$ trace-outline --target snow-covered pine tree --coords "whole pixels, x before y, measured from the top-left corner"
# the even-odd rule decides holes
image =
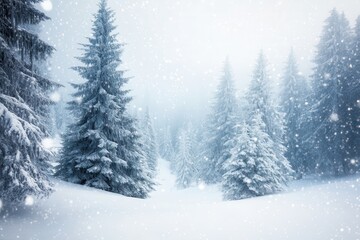
[[[308,121],[305,115],[307,112],[307,101],[309,93],[310,93],[308,85],[304,77],[300,74],[293,51],[291,50],[284,73],[282,82],[281,97],[281,108],[285,115],[284,117],[285,129],[285,144],[287,149],[285,155],[292,167],[295,171],[298,178],[300,178],[308,171],[309,151],[309,144],[306,144],[307,133],[309,126],[303,123]]]
[[[40,197],[48,196],[52,190],[50,182],[44,172],[49,155],[40,142],[46,135],[45,116],[52,101],[48,97],[48,93],[59,85],[39,75],[34,68],[34,64],[38,61],[46,58],[52,53],[53,48],[40,39],[37,35],[27,30],[26,26],[35,25],[49,18],[43,13],[35,8],[34,4],[40,1],[34,0],[23,1],[3,0],[0,3],[0,57],[1,61],[0,68],[0,197],[3,202],[18,203],[24,200],[27,196]]]
[[[314,127],[312,117],[312,110],[313,102],[314,96],[313,98],[314,93],[310,83],[307,80],[302,87],[301,91],[302,91],[304,97],[302,101],[302,113],[300,117],[299,124],[299,128],[301,132],[300,137],[301,138],[299,147],[303,156],[303,167],[304,171],[302,172],[297,171],[296,178],[303,177],[300,175],[312,174],[314,173],[316,164],[314,160],[317,154],[314,150],[312,138],[314,131]]]
[[[227,144],[234,146],[231,151],[231,156],[229,160],[225,162],[225,173],[222,180],[222,186],[223,196],[225,200],[236,200],[274,193],[282,190],[287,182],[287,177],[283,174],[283,170],[277,164],[278,160],[274,148],[275,144],[267,133],[266,126],[263,121],[263,117],[259,110],[251,113],[251,118],[250,125],[244,123],[234,128],[238,135]]]
[[[152,177],[156,177],[157,165],[157,161],[158,155],[156,141],[152,120],[150,116],[149,110],[147,107],[145,114],[143,122],[142,131],[143,135],[142,137],[143,139],[144,151],[147,162],[148,167]]]
[[[202,173],[207,166],[206,167],[207,162],[204,160],[206,160],[204,152],[206,147],[206,142],[204,141],[206,133],[206,127],[202,124],[198,124],[194,127],[191,125],[189,125],[188,129],[191,147],[191,150],[193,154],[194,163],[194,167],[196,170],[196,174],[194,177],[194,181],[195,179],[196,183],[203,182],[202,177]]]
[[[29,65],[30,63],[32,67],[32,71],[36,73],[44,78],[49,79],[51,79],[50,72],[49,73],[50,61],[49,62],[47,58],[38,58],[33,60],[32,62],[30,58],[26,58],[24,59]],[[48,116],[51,114],[51,110],[55,102],[50,106],[46,105],[42,106],[38,106],[37,112],[41,117],[41,124],[45,127],[47,136],[51,136],[53,135],[52,128],[51,123],[52,125],[52,118]],[[38,36],[41,34],[43,25],[39,24],[26,24],[21,26],[24,30],[33,34],[34,35]],[[49,89],[48,90],[47,92],[48,96],[50,92],[50,100],[54,101],[53,100],[50,91],[54,91],[57,87],[53,87]],[[45,161],[44,166],[47,169],[48,165]]]
[[[318,154],[316,158],[316,171],[322,175],[333,175],[337,176],[345,174],[349,171],[349,164],[350,160],[348,152],[349,124],[348,126],[348,107],[346,103],[346,98],[348,94],[350,78],[349,74],[350,66],[349,57],[350,37],[351,37],[349,25],[344,16],[339,14],[334,8],[331,13],[325,24],[320,41],[317,48],[317,53],[315,59],[315,66],[313,78],[314,99],[313,114],[313,119],[315,128],[314,135],[314,145]]]
[[[285,128],[284,123],[283,114],[279,112],[272,99],[270,85],[270,80],[268,76],[266,60],[262,52],[261,52],[258,58],[249,90],[246,96],[248,103],[244,110],[247,113],[246,120],[249,125],[251,122],[255,112],[259,112],[265,125],[265,131],[270,137],[274,143],[273,150],[276,155],[276,165],[280,167],[284,176],[286,176],[290,179],[293,172],[289,163],[285,156],[286,147],[283,145],[283,141]]]
[[[360,164],[360,149],[359,145],[360,141],[360,15],[356,21],[355,29],[354,32],[355,32],[352,43],[352,48],[350,57],[351,59],[351,72],[352,74],[350,82],[348,86],[347,96],[349,124],[351,133],[350,133],[348,145],[351,160],[350,161],[351,166],[350,167],[350,171],[359,170]]]
[[[54,113],[54,120],[53,118],[54,124],[54,129],[55,135],[60,135],[64,133],[66,124],[66,121],[67,123],[68,119],[63,117],[66,116],[67,110],[65,109],[66,101],[65,103],[62,99],[56,103],[53,109]]]
[[[206,161],[206,167],[202,175],[203,180],[207,183],[215,183],[220,181],[223,173],[223,163],[229,158],[230,150],[225,144],[228,140],[233,138],[234,134],[233,129],[236,123],[236,116],[237,106],[234,82],[231,74],[229,61],[227,59],[224,65],[223,75],[217,90],[211,114],[209,116],[207,134],[207,139],[205,155]]]
[[[172,161],[174,157],[174,152],[175,152],[173,144],[173,140],[170,126],[167,126],[163,128],[162,135],[162,139],[160,144],[160,148],[159,150],[161,157],[168,161]]]
[[[175,162],[176,183],[177,187],[181,188],[185,188],[189,187],[196,176],[196,170],[194,162],[194,156],[192,150],[189,128],[185,129],[181,129],[178,139],[178,151],[176,155]]]
[[[132,101],[124,87],[128,80],[118,68],[121,62],[122,45],[117,43],[114,24],[114,13],[107,6],[106,0],[101,0],[98,11],[95,16],[92,29],[92,35],[89,39],[89,43],[83,45],[84,55],[78,59],[85,65],[73,68],[86,80],[83,84],[75,85],[77,92],[73,95],[78,101],[71,102],[70,108],[76,119],[74,123],[69,125],[68,131],[64,137],[61,161],[58,168],[57,175],[67,181],[121,194],[127,196],[142,198],[146,198],[153,185],[147,171],[145,155],[141,148],[140,136],[136,128],[135,120],[127,111],[127,104]]]

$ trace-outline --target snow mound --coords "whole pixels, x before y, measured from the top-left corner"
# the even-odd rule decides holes
[[[152,195],[150,199],[143,200],[125,197],[120,195],[55,180],[55,187],[56,191],[48,200],[42,200],[6,215],[3,211],[0,223],[0,239],[9,240],[17,239],[38,240],[58,239],[63,240],[93,240],[144,239],[148,240],[171,239],[207,239],[211,240],[228,239],[360,239],[359,223],[360,209],[360,175],[327,182],[314,182],[314,180],[304,180],[292,183],[286,193],[237,201],[223,202],[218,186],[207,186],[203,189],[196,186],[183,190],[177,190],[174,185],[176,179],[168,170],[168,162],[160,159],[157,190]]]

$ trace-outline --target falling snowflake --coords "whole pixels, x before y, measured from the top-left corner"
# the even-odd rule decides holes
[[[34,198],[31,196],[27,196],[25,199],[25,205],[28,206],[32,206],[34,203]]]
[[[41,2],[41,6],[43,9],[43,10],[47,11],[51,11],[53,7],[53,5],[51,1],[52,0],[45,0]]]
[[[205,188],[205,184],[202,182],[198,184],[198,189],[200,190],[204,190]]]
[[[329,80],[331,78],[331,74],[327,73],[324,74],[324,79]]]
[[[50,96],[50,98],[52,101],[56,103],[60,101],[61,100],[61,96],[59,92],[53,92]]]
[[[82,101],[82,97],[76,97],[75,100],[79,105]]]
[[[248,184],[249,184],[253,181],[251,179],[247,178],[243,180],[245,181],[244,182]]]
[[[49,138],[44,138],[41,143],[42,143],[42,146],[47,150],[51,150],[57,146],[55,139]]]
[[[1,198],[0,201],[0,211],[2,209],[3,205]]]
[[[335,122],[339,120],[339,117],[337,113],[332,113],[330,116],[330,121]]]

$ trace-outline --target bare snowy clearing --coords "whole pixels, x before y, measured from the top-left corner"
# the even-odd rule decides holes
[[[237,201],[223,201],[218,186],[193,187],[185,190],[178,190],[173,187],[175,179],[169,172],[167,162],[160,160],[160,174],[158,178],[159,185],[157,191],[153,193],[151,198],[146,200],[125,197],[115,194],[71,184],[56,180],[55,192],[49,199],[38,202],[1,219],[0,224],[0,239],[9,240],[17,239],[38,240],[61,239],[61,240],[100,239],[108,240],[119,239],[251,239],[360,239],[359,219],[360,211],[360,175],[327,182],[315,182],[311,180],[304,180],[292,183],[287,192],[279,194]]]

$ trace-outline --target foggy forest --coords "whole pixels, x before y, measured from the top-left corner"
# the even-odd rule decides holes
[[[215,239],[360,239],[360,0],[306,0],[302,1],[280,0],[189,0],[175,1],[153,0],[0,0],[0,239],[8,240],[89,239]]]

